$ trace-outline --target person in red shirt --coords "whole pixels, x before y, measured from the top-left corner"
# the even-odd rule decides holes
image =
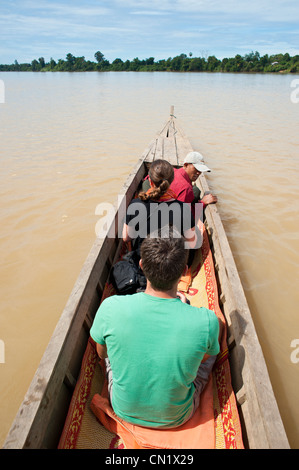
[[[192,183],[196,181],[202,172],[210,172],[211,170],[204,164],[203,157],[199,152],[191,151],[185,158],[183,167],[174,170],[174,179],[170,187],[175,193],[179,201],[190,203],[201,202],[204,207],[209,204],[217,202],[217,197],[212,194],[205,194],[200,201],[200,191],[198,187]]]

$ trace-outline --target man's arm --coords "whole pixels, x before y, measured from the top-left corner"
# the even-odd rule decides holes
[[[184,235],[186,246],[190,249],[197,249],[201,247],[202,245],[202,235],[200,230],[198,226],[195,226],[191,228],[184,231]]]
[[[96,343],[96,349],[98,354],[101,359],[107,358],[108,357],[107,352],[107,347],[104,343],[104,345],[102,345],[98,343]]]
[[[127,224],[125,222],[123,228],[122,237],[124,242],[128,242],[132,240],[129,235],[129,228]]]
[[[192,203],[194,199],[194,194],[192,188],[192,186],[188,186],[180,189],[179,191],[174,189],[174,191],[177,195],[177,200],[187,203]]]

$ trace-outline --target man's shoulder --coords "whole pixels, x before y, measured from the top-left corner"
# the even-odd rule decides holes
[[[134,293],[136,294],[120,295],[114,295],[110,296],[103,300],[102,304],[100,305],[104,305],[106,306],[116,304],[124,304],[136,301],[139,294],[140,293]]]
[[[187,183],[187,181],[185,177],[185,171],[183,167],[176,169],[175,167],[174,172],[174,181],[182,181],[186,183]]]
[[[171,188],[177,195],[178,196],[182,195],[184,193],[188,194],[191,192],[193,193],[192,189],[192,185],[190,180],[188,181],[186,177],[186,173],[183,167],[179,169],[176,169],[173,182],[171,184]],[[183,198],[185,201],[185,196]]]
[[[116,308],[121,309],[125,309],[126,307],[131,308],[136,305],[138,309],[140,304],[145,302],[143,292],[137,292],[137,293],[122,295],[113,295],[105,299],[102,303],[102,305],[104,305],[109,308],[113,309]]]
[[[199,307],[192,305],[192,301],[191,300],[191,304],[183,304],[186,305],[186,309],[189,309],[190,313],[192,311],[194,315],[197,315],[199,319],[206,321],[218,321],[217,318],[217,317],[214,311],[209,309],[205,307]]]

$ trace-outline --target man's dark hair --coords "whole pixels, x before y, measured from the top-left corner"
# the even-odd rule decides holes
[[[170,233],[167,238],[149,236],[143,240],[141,247],[141,255],[143,271],[145,276],[150,282],[152,286],[155,290],[167,291],[173,287],[174,283],[178,281],[182,274],[187,263],[188,251],[184,247],[184,238],[180,237],[174,237],[172,233]]]

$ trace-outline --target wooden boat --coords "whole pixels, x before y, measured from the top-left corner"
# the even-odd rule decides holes
[[[99,305],[107,278],[112,265],[118,258],[122,242],[121,237],[108,238],[108,233],[103,240],[96,239],[71,294],[26,395],[9,432],[4,445],[5,449],[42,448],[56,448],[62,431],[88,340],[90,327]],[[227,238],[216,205],[209,205],[205,212],[205,223],[213,256],[220,298],[219,302],[226,319],[228,335],[227,343],[230,351],[230,366],[233,386],[237,402],[242,431],[244,446],[252,449],[263,448],[289,448],[288,442],[271,384],[262,351]],[[187,138],[179,127],[172,108],[168,121],[141,156],[122,189],[118,206],[129,203],[147,173],[150,162],[158,158],[164,158],[177,167],[182,166],[184,157],[192,148]],[[207,180],[202,174],[197,182],[203,192],[209,191]],[[117,228],[119,215],[117,206],[115,222]]]

